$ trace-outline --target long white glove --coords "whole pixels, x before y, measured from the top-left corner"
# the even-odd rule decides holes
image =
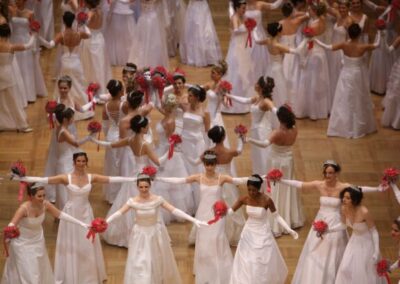
[[[166,160],[167,162],[168,156],[168,151],[165,151],[167,152],[160,157],[159,158],[160,165],[164,164],[165,162]]]
[[[380,185],[376,187],[364,186],[360,186],[360,189],[361,187],[363,193],[374,192],[382,192],[386,191],[387,188],[386,188],[381,185]]]
[[[398,188],[396,183],[392,183],[390,184],[397,200],[400,205],[400,192],[399,188]]]
[[[106,219],[106,222],[109,224],[115,220],[121,217],[122,215],[122,213],[118,210]]]
[[[110,176],[109,179],[109,183],[116,183],[131,182],[135,182],[137,181],[137,177],[130,177],[114,176]]]
[[[247,141],[248,142],[255,145],[256,146],[260,147],[265,148],[271,145],[271,143],[269,139],[263,140],[265,141],[257,140],[252,138],[248,138]]]
[[[279,215],[277,211],[276,211],[272,213],[272,215],[277,221],[285,230],[289,232],[289,233],[294,239],[298,239],[298,233],[293,230],[292,230],[282,217]]]
[[[80,111],[83,112],[87,112],[91,107],[92,109],[93,104],[97,103],[96,102],[95,98],[93,98],[93,100],[89,102],[82,106],[81,107]]]
[[[277,181],[279,182],[286,185],[300,189],[302,188],[303,182],[295,180],[292,180],[282,179]]]
[[[102,141],[95,138],[91,136],[89,136],[91,141],[98,145],[106,147],[111,147],[112,142],[106,141]]]
[[[342,222],[332,227],[328,228],[327,233],[330,233],[342,231],[347,229],[347,226],[343,223]]]
[[[181,210],[177,208],[175,208],[171,213],[177,217],[187,220],[193,223],[195,226],[199,227],[204,226],[208,226],[207,222],[201,221],[189,215]]]
[[[301,43],[295,48],[289,48],[289,53],[296,54],[300,54],[306,44],[307,40],[305,39],[303,39]]]
[[[378,5],[377,5],[371,1],[369,0],[363,0],[363,4],[364,4],[371,9],[375,11],[376,11],[376,10],[378,7]]]
[[[324,43],[317,39],[314,39],[317,44],[326,49],[331,50],[332,50],[332,46],[333,47],[330,43],[330,45]]]
[[[229,9],[228,11],[229,15],[229,19],[234,15],[235,11],[234,12],[233,2],[230,0],[229,3]]]
[[[76,141],[79,146],[82,145],[88,141],[89,141],[93,138],[92,137],[88,135],[81,139]]]
[[[284,0],[278,0],[272,3],[270,3],[270,8],[273,9],[277,9],[282,5],[283,1]]]
[[[251,104],[251,98],[235,96],[236,95],[226,94],[226,97],[230,98],[235,101],[243,104]]]
[[[237,148],[236,150],[239,154],[242,153],[243,149],[243,139],[240,137],[238,137],[237,142]]]
[[[386,47],[389,53],[393,52],[395,49],[394,45],[389,45],[391,46],[386,45]]]
[[[375,226],[369,229],[369,230],[371,234],[373,242],[374,250],[374,252],[372,258],[375,264],[378,260],[379,254],[380,254],[379,243],[379,236]]]
[[[16,175],[12,175],[11,179],[17,181],[21,181],[31,183],[37,183],[48,184],[48,177],[36,177],[28,176],[20,177]]]
[[[56,44],[55,44],[54,40],[52,40],[49,42],[42,37],[40,36],[38,36],[38,39],[41,44],[42,45],[48,49],[50,49],[54,47],[55,47]]]
[[[61,212],[59,216],[59,219],[62,220],[82,226],[82,227],[87,229],[90,228],[90,225],[83,222],[62,211]]]
[[[232,180],[234,185],[242,185],[247,183],[248,179],[248,177],[233,177]]]
[[[389,272],[392,272],[397,269],[399,268],[399,259],[397,260],[391,265],[389,270],[391,271]]]
[[[82,26],[84,32],[87,34],[88,34],[89,37],[91,37],[91,32],[89,28],[85,25]]]
[[[183,184],[187,183],[186,178],[172,177],[155,177],[155,181],[158,181],[173,184]]]
[[[30,49],[34,46],[35,42],[35,36],[31,36],[29,39],[29,41],[25,44],[23,45],[25,49]]]
[[[381,32],[382,31],[378,30],[376,38],[374,43],[373,45],[376,49],[380,44],[381,38],[382,34],[381,36]]]

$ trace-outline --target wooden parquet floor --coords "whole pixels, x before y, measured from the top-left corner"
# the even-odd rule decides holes
[[[361,185],[378,185],[383,169],[390,166],[400,167],[400,132],[389,129],[384,129],[380,126],[381,108],[381,97],[373,96],[378,132],[356,140],[326,137],[327,120],[311,121],[306,119],[297,121],[299,132],[298,139],[294,147],[295,175],[298,180],[313,180],[322,178],[321,165],[325,159],[334,159],[342,165],[343,171],[341,179],[348,182]],[[27,134],[12,132],[0,132],[0,175],[5,176],[12,162],[21,159],[27,167],[30,175],[43,175],[50,138],[44,107],[47,99],[39,98],[36,103],[30,104],[26,110],[34,132]],[[394,260],[397,255],[397,249],[390,236],[390,226],[393,219],[399,215],[400,210],[392,192],[366,194],[364,203],[371,211],[379,231],[381,251],[384,257]],[[287,235],[277,239],[280,249],[289,269],[288,284],[292,277],[305,239],[310,228],[310,224],[319,207],[319,194],[315,192],[301,192],[307,221],[304,227],[298,230],[300,236],[297,242]],[[184,284],[194,283],[192,271],[194,247],[188,246],[187,239],[191,224],[173,224],[167,226],[172,241],[173,249]],[[126,249],[110,246],[104,243],[103,248],[109,284],[122,284],[127,253]],[[6,226],[12,217],[18,206],[17,197],[17,183],[4,180],[0,186],[0,227]],[[214,1],[209,1],[224,54],[226,54],[230,36],[227,15],[227,1]],[[177,57],[171,60],[171,67],[181,66],[187,73],[188,81],[202,84],[209,80],[210,68],[196,68],[180,65]],[[54,91],[54,81],[52,81],[52,72],[55,56],[55,50],[44,50],[41,59],[41,63],[51,99]],[[97,152],[95,145],[89,143],[81,147],[90,154],[89,171],[95,173],[103,173],[104,148]],[[45,234],[50,260],[54,260],[55,245],[58,226],[51,216],[47,216],[44,225]],[[104,217],[110,206],[103,200],[101,186],[95,185],[90,198],[96,216]],[[250,125],[250,115],[224,115],[223,119],[228,129],[228,134],[231,144],[235,144],[232,128],[239,123]],[[235,161],[239,176],[251,175],[250,146],[246,145],[243,154]],[[86,122],[78,122],[78,132],[80,136],[86,135]],[[121,68],[114,66],[113,71],[115,78],[121,79]],[[278,11],[267,15],[265,21],[279,18]],[[102,105],[96,109],[96,119],[100,121]],[[5,258],[0,256],[0,273],[2,274]],[[391,274],[392,280],[399,280],[400,272]],[[160,116],[152,113],[152,122],[157,121]],[[60,21],[60,12],[57,12],[56,24]],[[59,0],[54,4],[58,9]],[[240,188],[243,194],[245,188]]]

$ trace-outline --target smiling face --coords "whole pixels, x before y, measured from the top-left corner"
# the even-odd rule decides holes
[[[174,80],[173,86],[175,93],[179,93],[178,94],[182,93],[183,88],[184,90],[185,85],[182,79],[181,78],[177,78],[179,79]]]
[[[353,0],[349,3],[351,4],[350,7],[353,12],[360,12],[362,8],[361,0]]]
[[[343,3],[340,3],[338,7],[339,12],[342,17],[346,17],[348,14],[349,10],[347,5]]]
[[[395,223],[393,223],[391,227],[391,235],[393,239],[399,242],[400,242],[400,230],[399,226]]]
[[[190,90],[188,93],[188,100],[189,104],[194,105],[198,103],[198,99]]]
[[[237,12],[239,16],[244,16],[244,15],[246,11],[246,6],[248,5],[244,4],[242,4],[237,8],[236,12]]]
[[[76,157],[74,161],[74,166],[79,169],[83,169],[86,168],[88,160],[87,162],[87,160],[86,156],[82,155],[80,155]]]
[[[327,166],[323,172],[325,180],[329,182],[333,182],[337,180],[338,174],[332,166]]]
[[[44,202],[46,194],[45,195],[45,190],[42,186],[42,188],[39,188],[34,196],[32,196],[32,202],[42,204]]]
[[[254,186],[249,184],[247,187],[248,191],[248,195],[253,199],[255,199],[259,196],[260,192],[260,188],[259,190],[258,188]]]
[[[58,88],[60,96],[63,97],[67,96],[70,90],[69,84],[66,82],[61,81],[58,85]]]
[[[213,80],[214,82],[218,82],[222,77],[222,76],[215,68],[211,70],[211,76],[210,74],[211,80]]]
[[[149,182],[142,180],[144,181],[139,181],[137,187],[140,193],[143,194],[148,194],[150,191],[150,187],[151,187],[149,183]]]

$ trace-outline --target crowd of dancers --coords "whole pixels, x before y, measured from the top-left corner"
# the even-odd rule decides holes
[[[24,109],[39,96],[49,96],[39,63],[41,48],[58,48],[53,72],[56,78],[55,106],[47,112],[53,127],[44,177],[12,175],[14,180],[29,183],[27,190],[30,200],[21,204],[7,228],[19,227],[20,235],[9,242],[9,254],[1,283],[102,283],[107,277],[99,237],[90,243],[85,239],[94,217],[88,198],[94,183],[103,184],[104,198],[111,206],[105,218],[108,225],[102,237],[107,244],[128,248],[124,283],[182,283],[165,226],[172,222],[190,221],[194,224],[187,241],[195,246],[194,267],[195,283],[285,283],[288,270],[274,238],[288,233],[297,240],[295,229],[304,226],[305,218],[299,190],[319,190],[321,207],[315,220],[324,220],[330,228],[321,237],[311,228],[298,262],[292,283],[379,283],[385,280],[376,273],[375,265],[380,258],[379,236],[368,210],[362,203],[363,194],[392,188],[400,204],[400,191],[394,182],[376,187],[359,187],[339,181],[340,166],[330,159],[323,164],[323,180],[304,182],[295,180],[292,149],[297,137],[296,118],[329,119],[327,136],[358,138],[377,130],[370,91],[384,95],[382,125],[400,130],[400,40],[395,29],[399,11],[396,0],[386,7],[363,1],[379,18],[379,29],[373,41],[360,0],[334,2],[312,1],[306,3],[300,0],[267,2],[236,0],[230,3],[231,41],[224,61],[207,0],[190,0],[188,6],[181,0],[99,1],[62,1],[62,31],[54,35],[52,1],[15,0],[15,4],[1,1],[0,32],[0,130],[31,132]],[[42,228],[45,210],[60,220],[53,273],[47,254]],[[182,63],[199,67],[211,66],[210,81],[201,85],[190,82],[181,68],[169,71],[169,57],[179,55]],[[250,132],[237,130],[236,147],[231,146],[228,139],[222,113],[249,113],[251,118]],[[97,103],[102,103],[102,128],[106,140],[99,140],[93,132],[79,139],[76,121],[93,118]],[[89,156],[78,147],[89,142],[105,148],[104,175],[86,173]],[[252,176],[237,177],[234,161],[250,143]],[[211,206],[223,198],[229,208],[227,216],[211,224],[206,223],[215,217]],[[263,27],[261,13],[281,7],[283,19]],[[263,185],[266,173],[278,168],[284,175],[265,192]],[[122,80],[112,79],[111,65],[122,65]],[[392,235],[399,242],[400,221],[396,220],[392,227]],[[239,184],[247,184],[248,196],[239,196]],[[151,165],[158,168],[155,177],[142,169]],[[150,121],[151,113],[157,111],[162,115],[161,121]],[[230,245],[237,245],[236,254],[232,255]],[[353,233],[348,238],[347,227],[351,227]],[[153,131],[158,138],[158,144],[154,144]]]

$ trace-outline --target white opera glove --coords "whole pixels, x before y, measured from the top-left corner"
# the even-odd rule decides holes
[[[389,47],[386,43],[386,48],[389,53],[393,52],[395,49],[394,45],[390,45]]]
[[[278,109],[275,107],[274,106],[271,110],[273,114],[274,113],[276,116],[277,114]]]
[[[272,3],[270,3],[270,9],[277,9],[282,5],[283,1],[284,0],[278,0]]]
[[[398,267],[399,269],[399,259],[397,260],[391,265],[389,269],[390,271],[391,272],[397,269]]]
[[[341,221],[341,223],[329,228],[328,227],[327,233],[339,232],[347,229],[347,226],[343,223]]]
[[[81,105],[80,112],[86,112],[92,108],[96,101],[95,100],[94,98],[93,100],[89,102],[82,106]]]
[[[299,55],[304,48],[305,44],[306,46],[307,40],[305,39],[303,39],[299,45],[295,48],[289,48],[289,53],[294,54],[295,54]]]
[[[237,148],[236,150],[239,154],[242,153],[243,149],[243,141],[242,137],[238,137],[237,142]]]
[[[331,43],[330,45],[324,43],[317,39],[314,39],[315,42],[319,45],[325,49],[332,50],[332,47]]]
[[[79,225],[86,229],[90,228],[90,225],[83,222],[62,211],[61,212],[59,216],[59,219],[62,220]]]
[[[379,245],[379,236],[375,226],[369,229],[369,230],[371,234],[373,242],[374,250],[374,252],[372,258],[375,264],[377,262],[380,254]]]
[[[381,32],[382,31],[378,30],[376,38],[374,44],[372,45],[376,48],[380,45],[381,37]]]
[[[177,208],[175,208],[171,213],[177,217],[180,218],[184,219],[191,222],[197,227],[205,226],[209,226],[207,222],[201,221],[193,217],[188,214]]]
[[[229,18],[231,18],[234,14],[235,12],[233,6],[233,2],[231,1],[229,1],[229,8],[228,12],[229,14]]]
[[[131,182],[135,182],[137,181],[137,177],[130,177],[114,176],[110,176],[109,179],[109,183],[116,183]]]
[[[169,151],[166,151],[165,155],[164,153],[160,158],[159,156],[159,161],[160,165],[164,164],[165,162],[166,160],[167,162],[168,156]]]
[[[286,185],[300,189],[302,188],[303,182],[295,180],[280,179],[280,180],[276,181]]]
[[[233,100],[240,103],[245,104],[251,104],[251,98],[235,96],[236,95],[226,94],[225,96],[232,99]]]
[[[84,32],[87,34],[88,34],[89,37],[91,37],[91,32],[89,28],[85,25],[82,26]]]
[[[276,211],[271,214],[282,227],[295,239],[298,239],[298,234],[292,229],[289,226],[283,218],[279,215],[277,211]]]
[[[172,177],[155,177],[155,181],[158,181],[173,184],[183,184],[187,183],[186,178]]]
[[[118,210],[106,219],[107,224],[109,224],[113,222],[115,220],[121,217],[122,215],[122,213]]]
[[[27,176],[21,177],[14,174],[12,174],[11,179],[17,181],[21,181],[31,183],[37,183],[48,184],[48,177],[37,177]]]
[[[249,137],[248,139],[247,137],[247,142],[248,142],[256,146],[260,147],[265,148],[271,145],[271,143],[269,139],[264,140],[264,141],[254,139]]]
[[[363,4],[364,4],[371,9],[375,11],[376,11],[376,10],[378,7],[378,5],[377,5],[371,1],[369,0],[363,0]]]
[[[390,184],[397,200],[400,205],[400,192],[399,188],[398,188],[396,183],[392,183]]]
[[[111,96],[109,93],[102,93],[104,94],[99,94],[95,96],[97,97],[101,100],[103,101],[107,101],[111,100],[112,97]]]
[[[91,140],[93,138],[89,135],[81,139],[76,141],[79,146],[82,145],[87,142]]]
[[[30,49],[34,46],[35,42],[35,36],[32,35],[29,39],[29,41],[23,45],[25,49]]]
[[[54,47],[56,46],[54,45],[56,45],[54,40],[51,40],[50,42],[44,39],[43,37],[39,36],[38,35],[38,39],[41,45],[42,45],[48,49],[50,49]]]
[[[380,185],[376,187],[364,186],[360,186],[360,189],[361,187],[363,193],[376,192],[383,192],[387,190],[387,187],[382,187],[384,186]]]
[[[229,216],[233,214],[234,214],[234,212],[232,208],[229,208],[227,212],[228,217]]]
[[[242,185],[247,183],[248,179],[248,177],[233,177],[232,179],[232,183],[235,185]]]
[[[106,147],[110,147],[111,149],[112,145],[111,147],[112,142],[106,141],[102,141],[95,138],[91,136],[89,136],[91,141],[98,145]]]

